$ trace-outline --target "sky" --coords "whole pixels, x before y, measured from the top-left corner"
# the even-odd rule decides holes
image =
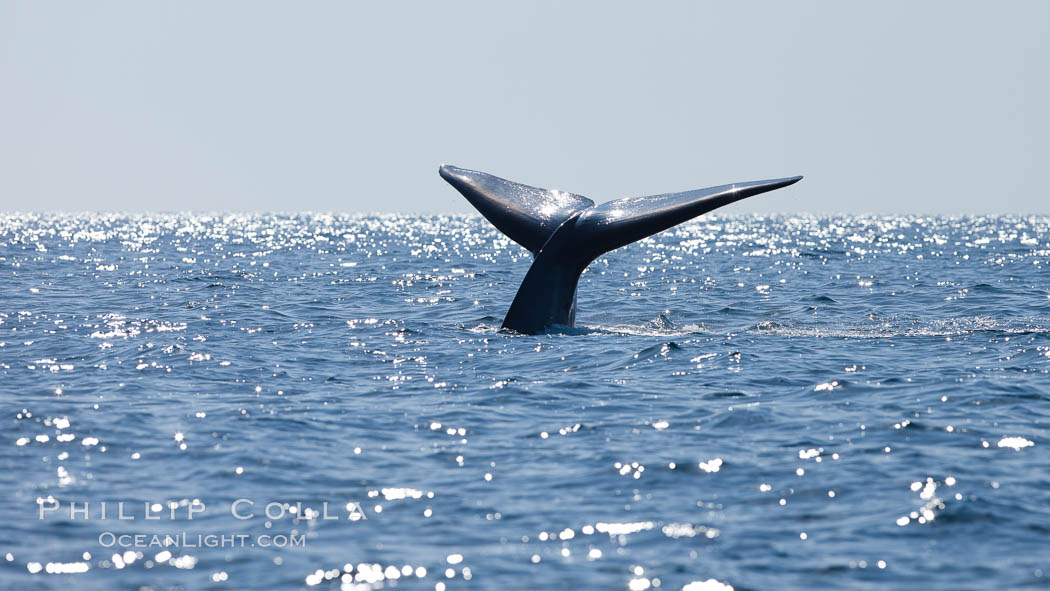
[[[502,2],[0,1],[0,211],[83,211],[470,212],[470,205],[436,174],[442,162],[488,172],[519,182],[586,195],[596,201],[803,174],[800,184],[722,209],[732,213],[900,213],[927,214],[1050,213],[1050,196],[1044,183],[1050,152],[1050,2],[896,2]]]

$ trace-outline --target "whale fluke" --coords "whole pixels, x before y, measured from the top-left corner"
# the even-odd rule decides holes
[[[576,290],[580,274],[591,262],[604,253],[667,229],[717,208],[745,198],[790,185],[800,180],[801,176],[770,180],[739,183],[683,192],[621,199],[598,205],[583,196],[519,184],[488,174],[445,165],[439,168],[440,175],[457,189],[498,229],[534,254],[535,259],[520,287],[501,327],[525,334],[540,334],[554,325],[574,326]]]
[[[469,202],[500,231],[536,255],[547,240],[562,223],[578,211],[594,206],[594,202],[584,197],[559,191],[537,188],[513,182],[489,174],[445,165],[439,168],[440,175],[466,197]]]

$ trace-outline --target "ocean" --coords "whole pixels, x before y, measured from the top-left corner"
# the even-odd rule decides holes
[[[500,332],[499,326],[532,257],[477,216],[4,214],[0,224],[0,589],[631,589],[1050,589],[1050,217],[946,217],[898,216],[707,216],[602,256],[581,277],[575,326],[532,337]]]

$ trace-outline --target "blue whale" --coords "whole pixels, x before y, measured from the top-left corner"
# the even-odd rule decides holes
[[[521,284],[501,327],[524,334],[541,334],[554,325],[574,326],[578,280],[585,268],[602,254],[670,228],[712,210],[748,197],[788,186],[800,180],[801,176],[770,180],[746,182],[676,193],[620,199],[597,205],[586,197],[560,191],[533,187],[509,181],[486,173],[444,165],[439,168],[440,175],[455,188],[486,218],[504,234],[533,253],[534,261]]]

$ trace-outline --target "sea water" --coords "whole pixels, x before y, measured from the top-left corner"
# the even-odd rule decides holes
[[[499,326],[532,257],[480,218],[466,216],[6,214],[0,225],[0,588],[167,589],[300,588],[527,589],[1047,588],[1050,578],[1050,217],[707,217],[607,254],[592,264],[579,282],[577,326],[531,337],[501,332]]]

